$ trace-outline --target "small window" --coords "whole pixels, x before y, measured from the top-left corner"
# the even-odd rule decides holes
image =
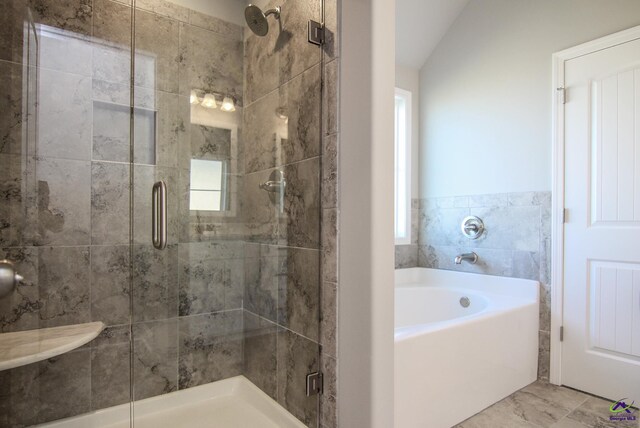
[[[395,94],[395,205],[395,240],[396,244],[411,244],[411,184],[410,180],[411,174],[411,92],[396,87]]]
[[[224,206],[224,197],[223,193],[225,173],[225,162],[217,160],[207,160],[191,159],[190,182],[190,210],[215,211],[221,211]]]

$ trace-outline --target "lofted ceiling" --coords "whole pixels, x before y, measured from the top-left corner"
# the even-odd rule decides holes
[[[396,0],[396,63],[405,66],[417,69],[421,68],[430,54],[470,0]]]

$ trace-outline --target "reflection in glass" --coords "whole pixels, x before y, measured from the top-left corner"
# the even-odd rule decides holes
[[[223,161],[191,159],[190,210],[217,211],[221,211],[223,206],[223,195],[226,164]]]

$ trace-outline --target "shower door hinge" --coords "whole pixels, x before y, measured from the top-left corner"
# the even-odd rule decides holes
[[[306,396],[312,396],[322,394],[323,390],[323,376],[321,372],[314,372],[308,374],[306,378]]]
[[[562,325],[560,328],[560,341],[562,342],[564,338],[564,328]]]
[[[323,45],[325,39],[324,35],[325,35],[324,25],[318,22],[309,19],[308,24],[308,42],[319,46]]]
[[[567,223],[568,219],[568,211],[565,207],[562,212],[562,223]]]

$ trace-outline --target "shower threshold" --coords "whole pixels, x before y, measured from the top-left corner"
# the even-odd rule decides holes
[[[242,375],[231,378],[179,391],[134,402],[134,428],[176,428],[180,427],[197,428],[204,427],[227,428],[255,427],[268,428],[301,428],[306,426]],[[130,426],[130,404],[121,405],[45,424],[39,427],[56,428],[126,428]]]

